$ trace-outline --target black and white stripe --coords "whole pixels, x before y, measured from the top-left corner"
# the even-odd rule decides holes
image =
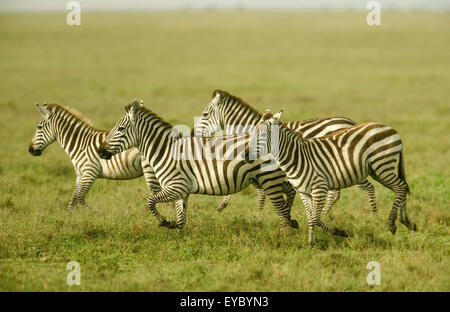
[[[183,228],[186,221],[186,210],[189,194],[226,195],[239,192],[251,184],[256,185],[264,191],[271,201],[280,217],[281,225],[298,226],[295,220],[290,220],[290,207],[295,196],[295,191],[285,178],[285,174],[278,168],[270,170],[261,166],[270,163],[270,159],[257,161],[250,164],[243,159],[244,150],[248,140],[248,134],[244,134],[210,138],[190,137],[179,138],[172,126],[139,103],[135,101],[126,107],[127,112],[112,129],[101,145],[98,151],[101,156],[106,159],[129,148],[135,146],[149,162],[162,188],[160,192],[150,195],[147,202],[148,206],[160,225],[172,228],[176,227]],[[158,202],[176,201],[177,211],[177,222],[168,222],[160,215],[155,206]],[[283,194],[288,198],[284,199]]]
[[[361,183],[370,176],[395,193],[395,200],[389,218],[389,225],[392,233],[396,232],[395,219],[400,208],[400,221],[410,229],[416,230],[416,225],[408,220],[406,212],[406,194],[410,191],[404,174],[402,141],[398,133],[390,127],[382,124],[370,122],[350,127],[324,137],[305,140],[299,135],[288,128],[280,120],[281,112],[273,116],[269,113],[265,114],[251,133],[249,145],[246,149],[246,159],[253,155],[263,155],[268,152],[286,174],[289,181],[302,196],[305,205],[308,222],[310,244],[314,244],[314,226],[319,226],[336,235],[346,236],[345,232],[324,223],[320,218],[321,213],[329,190],[337,190]]]
[[[120,180],[133,179],[144,175],[148,186],[151,191],[155,192],[160,189],[152,169],[144,159],[136,148],[129,149],[116,155],[109,160],[100,159],[96,149],[100,146],[101,141],[106,137],[107,131],[95,129],[91,125],[81,114],[72,109],[65,108],[56,104],[44,104],[44,106],[37,105],[42,115],[42,117],[37,126],[36,131],[29,148],[29,152],[34,156],[39,156],[46,147],[56,140],[64,150],[70,157],[74,167],[77,178],[75,188],[69,204],[69,210],[79,203],[88,209],[85,197],[97,178]]]
[[[238,97],[234,96],[223,90],[215,90],[212,95],[212,100],[203,111],[202,116],[196,123],[194,127],[194,134],[201,136],[207,137],[223,130],[226,134],[237,134],[251,131],[260,120],[262,115],[255,109]],[[355,122],[350,119],[343,117],[331,117],[333,118],[315,119],[300,121],[291,121],[286,123],[286,126],[292,130],[300,133],[304,139],[315,138],[328,135],[332,133],[355,125]],[[358,185],[368,199],[373,213],[377,210],[376,205],[375,190],[372,184],[367,180]],[[327,213],[338,199],[340,195],[340,190],[330,190],[326,205],[323,210],[323,214]],[[258,205],[259,209],[263,209],[265,198],[264,193],[258,188]],[[224,197],[218,210],[221,211],[226,207],[230,199],[231,195]]]

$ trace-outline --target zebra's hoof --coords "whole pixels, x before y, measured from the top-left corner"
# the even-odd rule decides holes
[[[408,229],[413,231],[417,231],[417,227],[415,223],[407,221],[401,220],[401,223],[405,225]]]
[[[295,219],[291,219],[290,222],[290,227],[297,229],[299,228],[299,224],[298,223]]]
[[[162,227],[168,227],[169,222],[165,220],[164,220],[160,222],[159,221],[159,226]]]
[[[334,234],[335,235],[343,237],[348,237],[348,234],[343,230],[341,230],[336,228]]]
[[[168,228],[173,229],[178,228],[178,226],[176,222],[174,221],[169,221],[168,224]]]
[[[163,221],[159,223],[159,226],[168,228],[172,229],[177,227],[177,226],[176,222],[172,221],[168,221],[164,220]]]
[[[397,227],[394,223],[393,225],[388,226],[390,227],[390,230],[393,235],[396,233]]]

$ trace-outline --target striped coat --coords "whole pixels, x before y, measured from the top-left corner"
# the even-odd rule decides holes
[[[370,122],[350,127],[324,137],[306,140],[280,122],[281,112],[274,116],[266,114],[251,133],[249,144],[246,149],[246,159],[256,158],[267,153],[276,161],[278,165],[286,174],[289,181],[295,189],[307,198],[305,206],[308,220],[309,236],[310,245],[315,243],[314,227],[319,226],[336,235],[346,236],[345,232],[323,222],[320,218],[328,190],[337,190],[361,183],[370,176],[395,193],[395,199],[389,219],[390,232],[395,233],[397,212],[400,208],[400,221],[410,229],[416,230],[416,225],[408,220],[406,212],[406,194],[410,192],[405,177],[403,162],[403,148],[401,139],[398,133],[390,127],[382,124]]]
[[[29,152],[34,156],[39,156],[47,146],[55,141],[57,141],[70,158],[74,167],[76,175],[76,183],[74,191],[69,203],[69,210],[78,204],[88,208],[85,197],[95,180],[99,178],[119,180],[124,180],[138,178],[144,174],[149,189],[154,192],[159,191],[159,186],[152,169],[144,159],[136,148],[130,149],[116,155],[109,160],[101,159],[96,151],[102,140],[108,135],[106,131],[93,128],[89,121],[79,113],[72,109],[65,108],[56,104],[44,104],[44,106],[37,105],[43,117],[39,122],[34,136],[29,147]]]
[[[187,137],[179,138],[171,125],[136,101],[126,107],[127,113],[116,124],[102,143],[98,151],[102,158],[109,159],[114,155],[135,145],[149,162],[162,188],[160,192],[150,195],[147,202],[149,208],[158,221],[159,225],[171,228],[183,228],[186,221],[186,211],[189,194],[220,195],[226,195],[238,192],[252,184],[262,188],[273,204],[283,226],[298,227],[296,221],[290,219],[290,208],[283,196],[284,193],[292,201],[295,196],[295,190],[287,183],[284,172],[277,168],[272,169],[264,167],[271,160],[260,160],[250,164],[244,161],[243,154],[247,143],[248,135],[244,134],[212,138]],[[177,211],[177,222],[169,222],[159,214],[155,207],[156,203],[176,201]]]
[[[225,130],[225,134],[243,133],[247,131],[251,131],[260,120],[262,116],[258,111],[246,103],[241,99],[222,90],[215,90],[212,95],[212,99],[203,112],[201,117],[196,123],[194,127],[194,133],[199,136],[210,136],[216,132]],[[291,121],[286,123],[286,126],[292,130],[298,132],[305,139],[315,138],[328,135],[332,133],[355,125],[355,122],[345,117],[332,117],[321,119],[313,119],[301,121]],[[373,186],[367,179],[358,185],[368,199],[373,213],[377,211],[376,204],[375,191]],[[331,190],[328,195],[327,203],[323,210],[323,214],[327,213],[338,199],[340,195],[340,190]],[[261,189],[257,189],[258,193],[258,205],[260,210],[264,207],[265,196]],[[221,211],[227,206],[230,196],[226,196],[223,200],[218,210]]]

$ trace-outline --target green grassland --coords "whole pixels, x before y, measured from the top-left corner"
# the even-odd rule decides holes
[[[450,15],[446,13],[382,13],[382,27],[368,27],[365,12],[232,12],[82,13],[82,26],[67,26],[65,12],[58,13],[0,14],[0,291],[350,291],[450,291],[449,244],[450,168]],[[340,200],[325,219],[350,233],[350,238],[334,237],[318,228],[317,247],[308,247],[304,209],[297,197],[291,215],[300,222],[300,230],[280,230],[278,219],[268,201],[263,212],[257,211],[256,191],[252,186],[233,197],[228,208],[221,214],[216,213],[221,197],[190,196],[187,226],[183,232],[160,228],[145,207],[146,187],[143,178],[130,181],[98,180],[86,198],[93,208],[90,212],[79,207],[72,212],[65,211],[76,179],[67,155],[54,143],[38,159],[26,152],[40,116],[33,103],[47,101],[77,108],[98,127],[109,130],[124,112],[123,106],[136,97],[143,98],[147,106],[173,124],[193,125],[193,116],[199,116],[216,87],[240,96],[259,110],[285,108],[285,120],[298,120],[318,117],[347,116],[359,122],[372,120],[389,124],[400,133],[404,141],[406,173],[411,189],[407,207],[410,218],[418,225],[418,232],[409,232],[400,222],[395,237],[388,230],[387,221],[394,195],[375,182],[379,214],[371,215],[363,193],[355,188],[344,189]],[[66,285],[66,263],[73,260],[81,263],[81,286]],[[366,284],[367,263],[373,260],[381,264],[381,286],[370,286]],[[159,210],[171,220],[176,214],[169,205],[158,205]]]

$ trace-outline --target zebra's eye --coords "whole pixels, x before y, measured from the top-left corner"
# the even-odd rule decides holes
[[[37,128],[39,130],[43,129],[42,128],[42,125],[38,125]]]
[[[125,127],[120,127],[119,126],[118,131],[122,132],[125,131]]]
[[[209,115],[209,113],[205,112],[201,115],[203,115],[203,117],[208,117]]]

